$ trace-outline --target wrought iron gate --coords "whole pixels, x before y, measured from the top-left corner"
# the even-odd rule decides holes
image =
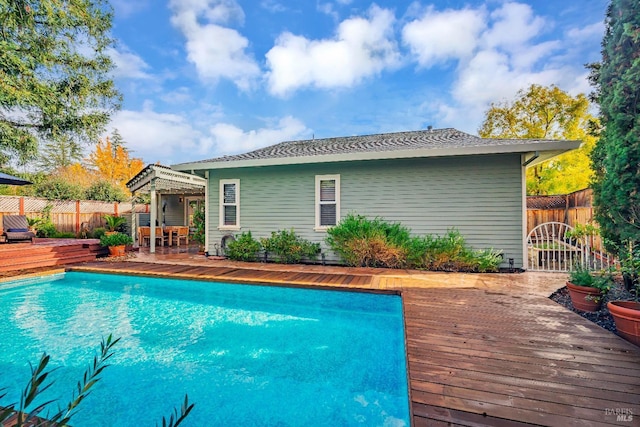
[[[578,264],[587,269],[596,270],[608,268],[614,261],[605,253],[593,250],[589,243],[589,239],[577,239],[568,237],[567,233],[574,229],[567,224],[558,222],[549,222],[538,225],[528,234],[527,241],[528,270],[543,271],[563,272],[572,270]]]

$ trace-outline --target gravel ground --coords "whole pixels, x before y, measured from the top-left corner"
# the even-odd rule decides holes
[[[602,307],[598,312],[592,313],[584,312],[573,308],[570,298],[568,290],[566,286],[560,289],[551,295],[550,299],[559,304],[589,320],[606,329],[612,332],[616,332],[614,321],[606,306],[607,302],[613,300],[633,300],[634,296],[632,293],[626,290],[621,280],[620,279],[604,298]]]

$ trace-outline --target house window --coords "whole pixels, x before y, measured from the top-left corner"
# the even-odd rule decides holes
[[[322,231],[337,224],[339,220],[340,210],[340,175],[317,175],[315,184],[316,194],[316,204],[315,208],[316,212],[315,230]]]
[[[240,181],[237,179],[230,179],[228,180],[220,180],[220,199],[219,204],[220,208],[219,221],[219,229],[240,229]]]

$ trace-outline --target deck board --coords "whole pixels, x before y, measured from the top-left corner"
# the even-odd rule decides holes
[[[91,263],[73,270],[129,272],[235,282],[285,284],[289,286],[316,286],[379,291],[378,287],[400,291],[403,299],[412,421],[414,426],[522,426],[526,425],[577,426],[635,425],[607,414],[606,410],[624,409],[633,411],[635,423],[640,413],[640,349],[542,296],[520,295],[469,288],[417,288],[414,281],[404,289],[402,277],[385,278],[384,284],[376,275],[324,272],[280,271],[243,268],[167,265],[134,262],[124,263]]]

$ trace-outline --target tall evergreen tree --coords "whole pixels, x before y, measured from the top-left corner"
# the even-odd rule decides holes
[[[70,137],[64,136],[59,139],[58,141],[45,143],[41,150],[38,159],[38,164],[41,169],[48,171],[53,171],[62,168],[67,168],[73,164],[81,161],[83,157],[83,153],[82,146],[76,141]]]
[[[604,129],[592,155],[593,167],[595,174],[593,186],[597,220],[610,250],[620,250],[640,244],[640,27],[640,3],[636,0],[612,0],[607,11],[606,30],[602,45],[602,61],[599,68],[592,68],[597,85],[595,93],[600,104],[601,120]]]
[[[113,20],[110,8],[106,0],[0,0],[0,164],[13,160],[24,162],[37,156],[40,141],[57,141],[67,138],[88,142],[97,140],[111,113],[119,107],[120,97],[109,74],[114,65],[106,50],[114,44],[109,34]]]

